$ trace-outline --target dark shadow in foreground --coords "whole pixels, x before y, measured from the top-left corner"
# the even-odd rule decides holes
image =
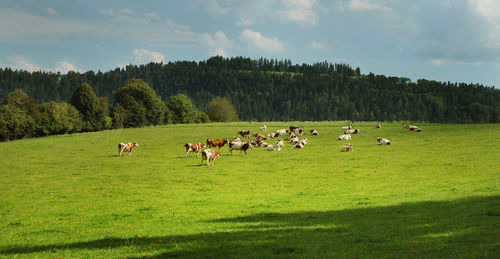
[[[489,197],[478,197],[442,202],[428,202],[406,203],[394,206],[362,208],[337,211],[311,211],[292,213],[267,213],[203,222],[203,224],[217,224],[220,229],[227,223],[227,230],[223,232],[151,237],[108,238],[85,242],[36,246],[17,246],[3,247],[0,251],[0,255],[11,255],[74,249],[113,249],[126,246],[135,247],[138,256],[154,258],[175,257],[203,258],[210,257],[257,257],[261,258],[272,257],[432,257],[496,258],[500,253],[500,195]]]

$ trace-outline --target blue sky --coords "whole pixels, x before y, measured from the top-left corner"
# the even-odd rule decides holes
[[[106,71],[129,64],[139,64],[185,60],[194,61],[205,60],[214,55],[257,58],[289,59],[298,64],[326,61],[333,63],[346,63],[366,74],[371,73],[407,77],[415,81],[421,78],[432,80],[483,84],[500,88],[500,0],[494,0],[302,0],[163,0],[77,1],[55,0],[1,0],[0,5],[0,67],[37,71]]]

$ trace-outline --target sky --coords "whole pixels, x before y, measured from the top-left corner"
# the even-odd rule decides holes
[[[213,56],[279,59],[289,59],[295,64],[322,62],[345,63],[354,68],[359,67],[362,74],[370,73],[409,78],[413,81],[424,78],[430,80],[471,83],[500,88],[500,0],[249,0],[74,0],[0,0],[0,67],[31,71],[46,71],[66,73],[70,71],[107,71],[130,64],[145,64],[150,62],[201,61]]]

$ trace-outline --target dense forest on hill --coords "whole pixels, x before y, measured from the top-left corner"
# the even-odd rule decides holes
[[[297,65],[288,60],[261,59],[257,60],[242,57],[224,58],[217,56],[201,62],[179,61],[165,64],[153,63],[138,66],[132,65],[106,72],[67,73],[63,75],[58,73],[14,71],[9,68],[0,69],[0,100],[5,99],[14,89],[21,89],[40,103],[49,101],[68,102],[75,90],[83,83],[89,84],[99,98],[106,97],[113,106],[115,92],[125,84],[129,79],[138,78],[146,82],[165,102],[173,95],[181,93],[189,96],[199,110],[205,111],[207,103],[216,96],[227,97],[235,107],[240,120],[277,121],[306,120],[310,121],[325,120],[382,121],[402,120],[463,123],[500,122],[500,90],[478,84],[439,82],[422,79],[414,82],[407,78],[368,74],[362,74],[359,68],[355,69],[346,64],[334,64],[326,62]]]

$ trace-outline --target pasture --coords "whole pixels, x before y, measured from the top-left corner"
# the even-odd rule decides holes
[[[239,129],[257,132],[264,123],[236,123],[189,125],[171,125],[56,136],[0,143],[0,257],[89,258],[182,257],[194,258],[219,257],[283,258],[370,257],[498,258],[500,251],[500,124],[455,125],[449,124],[418,124],[423,132],[409,132],[403,128],[403,123],[382,123],[382,129],[374,129],[371,122],[351,124],[362,131],[349,141],[337,140],[347,122],[267,122],[267,133],[292,125],[304,128],[309,144],[303,149],[290,149],[291,144],[287,142],[281,152],[269,152],[262,148],[251,148],[246,156],[234,150],[231,157],[226,144],[214,166],[200,166],[202,160],[192,152],[185,158],[184,142],[205,142],[206,138],[233,137]],[[140,144],[130,156],[117,157],[117,143],[134,140]],[[376,136],[391,139],[391,146],[377,146]],[[353,144],[355,152],[340,152],[340,147],[348,142]],[[319,137],[308,134],[309,128],[319,130]]]

